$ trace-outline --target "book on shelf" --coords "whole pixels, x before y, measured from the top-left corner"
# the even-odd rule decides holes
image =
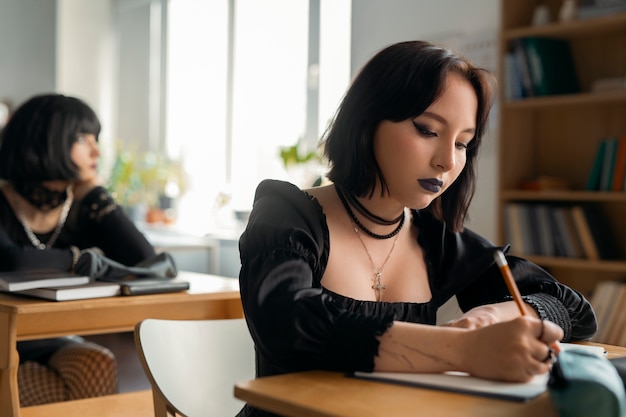
[[[524,255],[537,255],[537,245],[534,232],[533,231],[531,209],[530,205],[525,203],[519,203],[518,208],[521,224],[522,239],[524,244]]]
[[[610,344],[619,345],[623,345],[623,341],[625,337],[626,321],[626,286],[622,285],[619,297],[616,304],[613,308],[615,312],[614,318],[608,333],[607,338]]]
[[[585,204],[581,206],[594,242],[598,251],[599,259],[606,260],[619,259],[624,258],[623,252],[617,244],[612,228],[607,219],[600,206],[591,204]]]
[[[565,234],[564,240],[567,248],[568,257],[577,258],[584,258],[585,255],[581,240],[572,216],[571,207],[567,206],[561,206],[556,209],[558,214],[557,221],[561,226],[561,222],[565,225],[559,229]]]
[[[532,203],[510,202],[505,205],[504,219],[505,223],[505,238],[512,246],[512,252],[521,255],[536,255],[554,257],[580,258],[594,260],[600,260],[619,259],[624,257],[617,248],[616,242],[609,224],[602,212],[600,207],[590,204],[577,204],[571,205],[548,203]]]
[[[528,244],[524,242],[522,228],[523,226],[520,212],[519,203],[507,203],[505,207],[505,226],[506,240],[511,244],[513,252],[522,255],[526,255],[526,248]]]
[[[541,96],[576,93],[580,91],[578,80],[570,46],[568,40],[536,36],[519,38],[517,48],[521,48],[525,57],[528,72],[531,82],[532,96]]]
[[[576,229],[581,240],[582,245],[586,258],[593,260],[599,260],[600,256],[599,252],[584,211],[583,207],[579,205],[576,205],[571,208],[572,215]]]
[[[610,308],[605,325],[606,327],[602,333],[602,340],[606,343],[614,345],[619,345],[624,331],[624,326],[626,326],[626,286],[621,282],[619,288],[615,291],[616,293],[614,300],[608,307]]]
[[[536,204],[521,204],[522,212],[527,214],[521,218],[526,222],[524,228],[527,232],[531,243],[531,247],[528,254],[533,255],[542,255],[543,250],[541,238],[541,234],[539,228],[539,223],[538,212],[536,209]]]
[[[516,77],[512,82],[517,84],[515,88],[518,88],[521,93],[521,97],[532,97],[535,95],[533,87],[533,83],[530,72],[527,54],[521,39],[516,39],[514,42],[513,53],[513,64],[515,68],[512,72],[511,77]]]
[[[602,169],[600,178],[599,191],[607,191],[611,190],[612,185],[615,161],[617,145],[617,137],[609,137],[604,140],[605,142],[602,165]]]
[[[120,284],[96,281],[93,281],[86,284],[78,285],[55,287],[34,288],[17,292],[17,294],[21,294],[54,301],[62,301],[97,298],[110,297],[121,295]]]
[[[604,153],[605,153],[606,141],[603,139],[598,142],[595,153],[591,168],[588,175],[585,187],[586,190],[591,191],[595,191],[599,189],[600,185],[601,177],[603,169]]]
[[[595,342],[603,343],[608,340],[608,336],[614,323],[618,313],[616,308],[623,290],[626,286],[622,282],[606,280],[598,283],[591,297],[590,302],[596,313],[596,318],[598,326],[598,330],[591,340]]]
[[[618,293],[621,284],[615,281],[604,281],[597,283],[589,299],[589,301],[593,308],[596,316],[597,330],[591,339],[591,341],[597,342],[601,342],[603,339],[602,331],[606,328],[607,318],[610,313],[609,305],[612,304],[611,298]]]
[[[516,62],[517,58],[513,52],[508,52],[504,57],[504,97],[508,100],[515,100],[523,98],[523,92],[521,82],[521,74],[519,74],[519,66]]]
[[[47,270],[32,270],[28,271],[14,271],[0,272],[0,290],[9,292],[26,290],[34,288],[49,287],[56,287],[85,284],[90,281],[89,277],[71,273]]]
[[[538,236],[539,246],[539,255],[546,256],[552,257],[556,255],[556,245],[554,232],[551,223],[551,218],[550,211],[553,208],[546,204],[538,203],[540,204],[533,204],[531,209],[534,210],[536,219],[535,229]]]
[[[617,142],[617,146],[615,155],[613,171],[613,176],[611,186],[611,191],[626,191],[625,185],[626,167],[626,135],[619,137]]]
[[[619,137],[607,137],[600,140],[596,148],[596,152],[593,161],[585,186],[585,189],[589,191],[626,191],[625,183],[626,169],[626,135]]]
[[[561,212],[560,207],[556,206],[547,206],[547,212],[549,219],[549,224],[550,232],[553,236],[554,250],[554,256],[561,257],[567,257],[574,258],[575,255],[572,243],[570,241],[571,238],[568,233],[567,226]]]

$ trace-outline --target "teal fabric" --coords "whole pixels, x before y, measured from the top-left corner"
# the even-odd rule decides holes
[[[612,363],[606,358],[585,350],[572,348],[561,352],[551,371],[548,387],[554,405],[561,417],[626,417],[626,395],[623,383]]]

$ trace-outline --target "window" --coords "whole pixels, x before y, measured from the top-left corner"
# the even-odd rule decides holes
[[[168,6],[166,140],[167,153],[172,157],[182,160],[189,176],[188,190],[179,200],[179,226],[196,232],[232,226],[231,212],[226,210],[226,218],[220,218],[219,205],[228,202],[231,209],[250,209],[256,184],[264,178],[290,179],[279,157],[279,147],[293,145],[302,137],[312,148],[334,112],[349,81],[350,0],[324,0],[170,0]]]

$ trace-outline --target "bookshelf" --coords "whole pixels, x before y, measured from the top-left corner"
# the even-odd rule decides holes
[[[608,136],[626,136],[626,91],[591,92],[592,83],[599,78],[626,77],[626,12],[593,18],[559,22],[557,16],[563,0],[501,0],[501,25],[499,45],[500,114],[499,128],[498,241],[508,244],[506,206],[512,203],[539,203],[551,205],[593,205],[599,207],[610,226],[618,253],[615,259],[594,260],[553,256],[523,256],[547,269],[562,282],[580,291],[589,297],[600,282],[626,279],[626,191],[587,191],[585,186],[599,142]],[[533,96],[511,99],[505,92],[504,84],[509,80],[507,59],[514,50],[517,40],[525,37],[544,37],[568,40],[579,85],[579,92],[559,95]],[[567,189],[525,190],[521,184],[540,177],[555,177],[566,181]],[[533,11],[538,4],[544,4],[551,10],[552,22],[541,26],[531,26]],[[522,254],[519,248],[513,247],[511,254]]]

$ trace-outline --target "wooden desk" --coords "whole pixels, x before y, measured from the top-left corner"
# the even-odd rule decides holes
[[[19,360],[16,348],[16,341],[75,334],[84,335],[132,331],[136,323],[146,318],[181,319],[212,319],[243,318],[243,312],[239,292],[238,280],[211,275],[180,271],[180,278],[190,281],[191,286],[188,292],[134,296],[126,296],[58,302],[41,300],[0,293],[0,417],[20,417],[20,412],[17,379],[17,371]]]
[[[72,401],[60,402],[50,404],[21,408],[21,417],[66,417],[70,416],[93,417],[119,417],[123,416],[142,417],[155,417],[151,390],[145,390],[114,395],[89,398]]]
[[[311,371],[267,377],[235,384],[235,397],[259,408],[290,417],[363,417],[394,416],[399,417],[421,415],[432,417],[525,417],[529,416],[558,417],[547,392],[527,403],[520,403],[428,389],[350,378],[341,373],[325,371]],[[606,346],[608,357],[626,356],[626,347]]]

